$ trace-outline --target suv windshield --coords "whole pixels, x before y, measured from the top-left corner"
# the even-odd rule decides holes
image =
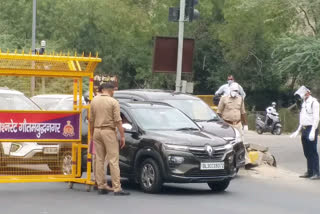
[[[203,101],[199,100],[166,100],[163,102],[165,102],[171,105],[180,110],[189,116],[192,120],[199,121],[219,120],[219,118],[215,112],[206,104]]]
[[[148,130],[199,130],[198,126],[194,124],[194,122],[188,118],[188,117],[178,110],[173,108],[139,108],[135,109],[132,109],[133,113],[134,116],[143,129]]]
[[[0,106],[0,110],[40,110],[40,108],[28,98],[21,94],[13,94],[9,93],[5,94],[6,93],[0,93],[0,101],[1,105]]]

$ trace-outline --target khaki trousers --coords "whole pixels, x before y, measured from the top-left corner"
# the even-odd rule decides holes
[[[112,186],[115,192],[120,191],[121,189],[120,179],[119,158],[119,144],[116,137],[116,131],[108,129],[104,129],[94,128],[94,134],[93,138],[94,144],[96,151],[96,179],[99,189],[104,189],[107,185],[105,179],[106,171],[104,166],[107,159],[110,169],[111,176],[112,182]]]
[[[232,127],[238,130],[241,136],[241,138],[244,144],[244,136],[243,127],[241,122],[237,123],[239,124],[233,125],[230,124]],[[250,163],[250,159],[247,151],[245,148],[245,161],[246,165],[248,163]]]
[[[91,178],[92,181],[96,181],[96,155],[94,154],[92,154],[92,160],[93,176]],[[106,173],[105,178],[107,182],[107,171],[108,163],[106,159],[105,163],[105,167]]]
[[[241,136],[242,142],[244,140],[243,137],[243,127],[241,122],[237,123],[239,124],[234,125],[230,124],[232,127],[238,130]]]

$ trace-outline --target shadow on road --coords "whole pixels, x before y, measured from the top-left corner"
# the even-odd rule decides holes
[[[222,192],[218,193],[212,192],[210,188],[205,189],[206,185],[204,184],[200,186],[198,187],[200,188],[195,188],[194,185],[190,184],[189,185],[194,187],[190,188],[187,183],[182,185],[180,184],[164,184],[162,190],[159,194],[160,195],[188,195],[192,196],[197,195],[213,195],[211,194],[218,195],[223,195],[230,194],[230,192]],[[140,188],[139,184],[136,184],[132,183],[125,179],[121,181],[122,186],[124,190],[141,192],[143,191]]]

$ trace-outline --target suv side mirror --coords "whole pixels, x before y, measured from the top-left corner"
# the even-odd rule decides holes
[[[130,132],[134,131],[131,129],[133,128],[131,124],[127,123],[123,123],[125,124],[122,124],[122,128],[123,127],[125,131]]]

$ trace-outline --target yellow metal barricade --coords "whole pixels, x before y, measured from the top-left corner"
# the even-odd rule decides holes
[[[213,103],[213,99],[214,95],[195,95],[201,99],[210,106],[210,108],[214,110],[215,112],[217,109],[217,105],[216,107]]]
[[[8,119],[0,121],[0,183],[35,182],[69,182],[70,186],[74,183],[80,183],[87,184],[87,191],[94,183],[91,179],[91,154],[87,152],[90,141],[90,129],[88,125],[88,136],[83,143],[81,132],[83,117],[89,118],[89,114],[84,115],[82,110],[86,109],[90,113],[90,106],[82,102],[82,93],[85,78],[89,93],[89,99],[91,100],[93,96],[93,74],[96,67],[101,60],[98,56],[92,57],[91,54],[87,57],[67,54],[36,55],[21,53],[4,53],[0,51],[0,90],[8,88],[23,92],[27,96],[37,95],[43,93],[52,94],[52,93],[73,95],[73,111],[60,111],[24,110],[20,109],[4,110],[0,107],[0,114],[4,115]],[[87,171],[86,176],[82,176],[82,168],[83,156],[87,161],[86,165]],[[34,139],[29,137],[23,138],[21,132],[26,135],[36,133]],[[51,138],[50,137],[40,138],[50,132],[54,136],[60,136]],[[37,118],[48,118],[48,121],[42,122],[37,121]],[[64,124],[58,122],[56,118],[66,120]],[[2,101],[0,96],[0,105],[7,100]],[[45,92],[45,85],[50,86]],[[15,99],[13,96],[6,99]],[[75,121],[76,125],[70,124]],[[32,83],[34,88],[31,91]],[[14,139],[12,136],[18,136]]]

